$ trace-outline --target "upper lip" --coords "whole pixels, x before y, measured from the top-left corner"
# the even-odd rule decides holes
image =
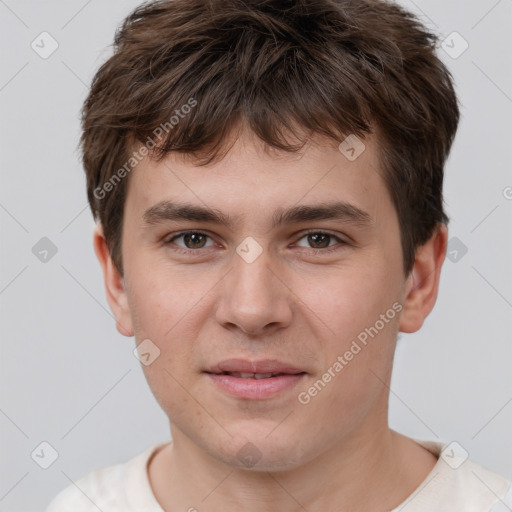
[[[243,359],[232,358],[221,361],[205,370],[209,373],[221,374],[226,372],[243,373],[278,373],[293,374],[304,373],[304,371],[288,363],[273,359],[269,359],[254,361]]]

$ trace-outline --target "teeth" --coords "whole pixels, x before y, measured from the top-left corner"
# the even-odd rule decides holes
[[[258,374],[252,373],[234,372],[230,372],[229,375],[240,378],[247,379],[252,378],[256,379],[260,379],[269,378],[278,374],[268,373],[260,373]]]
[[[260,374],[255,374],[254,377],[256,379],[260,379],[269,378],[273,376],[275,374],[269,373],[262,374],[264,373]]]

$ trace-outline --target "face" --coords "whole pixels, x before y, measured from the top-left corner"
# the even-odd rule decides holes
[[[363,433],[370,434],[387,424],[387,389],[383,384],[389,377],[408,282],[403,274],[401,245],[397,215],[380,173],[375,141],[367,137],[365,150],[355,161],[349,161],[334,144],[314,138],[299,155],[266,149],[256,137],[246,133],[238,140],[224,159],[202,168],[174,153],[159,163],[146,159],[131,173],[125,206],[122,242],[124,281],[114,310],[126,334],[133,332],[146,353],[143,369],[153,393],[170,420],[174,438],[179,432],[213,458],[238,468],[256,460],[258,469],[284,469],[299,466]]]

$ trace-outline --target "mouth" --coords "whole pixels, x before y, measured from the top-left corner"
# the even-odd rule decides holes
[[[245,379],[254,379],[258,380],[263,379],[268,379],[281,376],[290,375],[298,375],[306,372],[290,373],[284,373],[280,372],[276,373],[257,373],[235,372],[223,372],[221,373],[211,373],[212,375],[227,375],[238,378]],[[205,373],[209,373],[211,372],[207,372]]]
[[[268,399],[277,395],[283,395],[285,391],[289,391],[293,388],[306,376],[307,372],[286,363],[275,360],[251,361],[239,359],[232,359],[222,361],[204,372],[217,389],[232,397],[248,400],[261,400]]]

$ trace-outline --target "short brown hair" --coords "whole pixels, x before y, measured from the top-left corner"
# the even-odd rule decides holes
[[[459,108],[450,72],[436,55],[437,36],[427,30],[416,17],[395,3],[381,0],[162,0],[143,4],[129,15],[115,33],[114,54],[98,69],[82,111],[82,135],[80,141],[87,180],[88,198],[94,218],[102,223],[114,264],[122,275],[121,240],[123,213],[128,179],[123,179],[137,162],[131,152],[136,141],[148,147],[156,132],[162,135],[152,154],[158,161],[171,151],[192,154],[204,165],[219,157],[232,130],[241,120],[269,146],[293,152],[301,148],[310,134],[320,134],[341,142],[349,133],[363,138],[377,127],[381,170],[399,218],[405,275],[409,273],[414,262],[416,248],[428,240],[439,223],[448,223],[442,200],[443,168],[459,123]],[[286,130],[303,143],[293,144],[282,135]],[[172,117],[180,117],[178,124],[170,121]]]

